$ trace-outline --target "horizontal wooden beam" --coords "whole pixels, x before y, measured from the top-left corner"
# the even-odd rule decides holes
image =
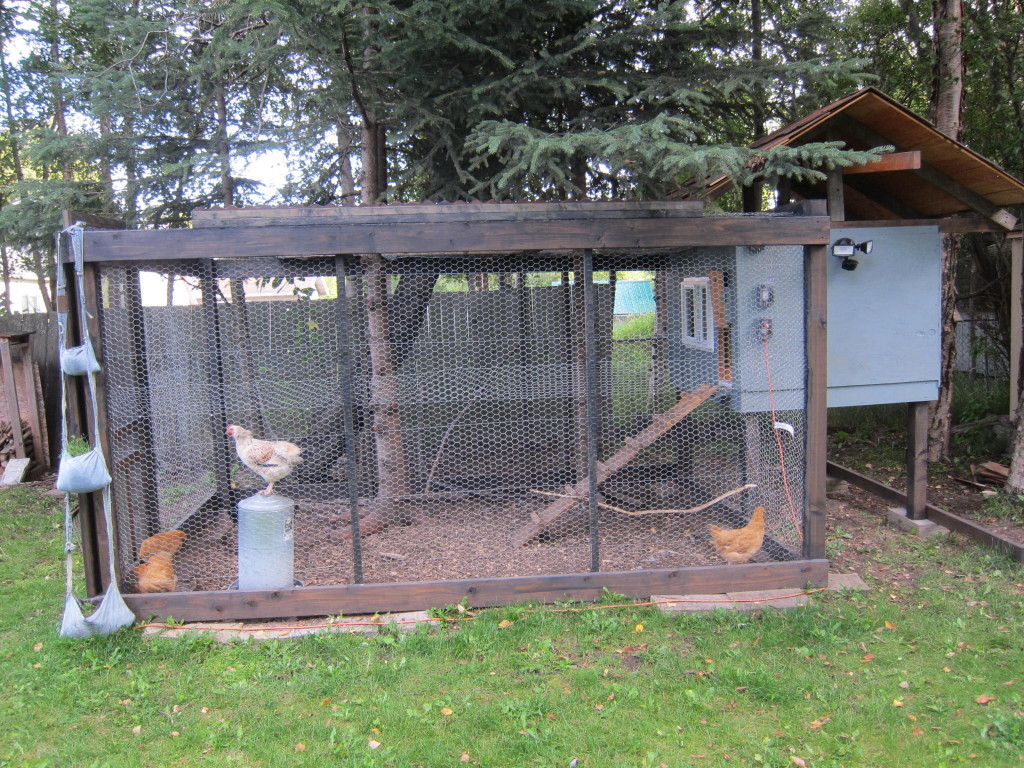
[[[982,232],[994,232],[1005,233],[1005,229],[990,219],[977,216],[953,216],[951,217],[889,220],[857,220],[842,222],[842,228],[874,228],[923,226],[938,226],[940,232],[954,234],[959,233]]]
[[[996,549],[1016,561],[1024,563],[1024,547],[994,533],[971,521],[930,504],[925,504],[925,510],[927,519],[969,537],[979,543]],[[846,481],[885,500],[906,508],[907,497],[904,493],[862,474],[829,461],[826,467],[829,475]]]
[[[670,218],[675,217],[698,218],[703,216],[704,204],[698,201],[616,201],[608,202],[465,203],[429,203],[370,206],[280,206],[204,209],[192,211],[192,221],[194,228],[268,226],[272,225],[347,224],[386,221],[390,223],[421,223],[443,221],[527,221],[548,219],[643,218]]]
[[[141,621],[150,618],[198,621],[365,614],[419,610],[459,603],[464,600],[469,607],[483,607],[533,601],[596,600],[605,589],[643,600],[653,594],[714,594],[742,591],[826,586],[828,575],[828,560],[802,561],[640,571],[586,573],[548,576],[310,587],[273,591],[226,591],[152,594],[124,594],[125,601]]]
[[[62,214],[63,227],[69,227],[77,223],[81,223],[88,227],[100,229],[127,229],[126,223],[122,220],[87,212],[64,210]]]
[[[199,259],[260,256],[293,257],[354,253],[415,254],[477,254],[552,249],[654,248],[688,246],[791,245],[823,244],[829,240],[829,222],[825,217],[807,216],[775,217],[723,216],[702,218],[657,218],[538,220],[527,223],[502,221],[404,222],[381,221],[340,225],[323,224],[119,231],[88,231],[84,232],[85,258],[89,262]]]
[[[1012,230],[1017,222],[1017,217],[990,201],[985,197],[922,161],[921,167],[912,171],[920,178],[951,196],[970,208],[995,222],[1005,230]],[[846,115],[837,115],[834,119],[843,132],[866,144],[878,146],[887,144],[892,145],[891,141],[859,122]]]
[[[918,149],[913,151],[896,152],[883,155],[880,159],[865,164],[846,167],[842,170],[844,176],[885,172],[912,170],[920,169],[922,165],[921,153]]]

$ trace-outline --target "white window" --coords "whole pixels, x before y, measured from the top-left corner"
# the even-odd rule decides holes
[[[686,345],[709,350],[714,350],[714,341],[710,286],[710,280],[706,277],[683,278],[681,285],[682,341]]]

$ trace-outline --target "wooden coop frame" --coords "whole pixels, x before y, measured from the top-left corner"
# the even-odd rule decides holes
[[[937,232],[941,236],[990,231],[1006,238],[1010,246],[1011,268],[1010,414],[1016,412],[1024,333],[1024,240],[1023,235],[1024,183],[964,144],[941,133],[934,126],[876,87],[866,87],[843,97],[750,144],[751,149],[769,149],[821,141],[841,141],[849,148],[863,150],[889,145],[893,151],[868,164],[830,169],[824,181],[779,179],[775,191],[779,202],[825,199],[832,229],[831,242],[839,229],[859,239],[866,233],[904,233],[912,241],[916,232]],[[879,399],[873,402],[907,402],[906,494],[830,461],[826,464],[828,473],[904,507],[910,520],[931,520],[1009,553],[1019,561],[1024,561],[1024,548],[973,523],[927,503],[927,468],[929,409],[934,398],[909,400]],[[715,199],[734,187],[731,179],[723,175],[707,184],[700,196]],[[760,211],[762,186],[741,188],[744,211]],[[830,325],[827,344],[832,349],[845,347],[844,328]]]
[[[679,568],[581,572],[539,576],[394,583],[360,583],[262,591],[223,590],[124,595],[137,617],[172,617],[177,620],[250,619],[416,610],[464,601],[476,607],[532,600],[546,602],[597,598],[605,589],[630,595],[713,593],[826,585],[828,573],[825,546],[826,379],[826,256],[831,224],[823,201],[806,201],[770,215],[705,217],[702,203],[684,202],[403,205],[371,207],[241,209],[197,212],[193,229],[126,231],[121,224],[91,215],[65,213],[65,224],[84,223],[85,293],[69,292],[69,319],[78,317],[78,302],[84,303],[90,326],[87,330],[102,361],[99,265],[142,265],[152,261],[184,260],[212,266],[214,259],[266,263],[331,255],[343,278],[345,257],[377,252],[396,259],[421,254],[455,257],[560,250],[584,253],[584,275],[592,273],[594,250],[722,246],[796,246],[803,249],[805,392],[804,496],[797,503],[802,516],[802,550],[786,561]],[[630,454],[651,443],[711,393],[696,392],[682,398],[608,461],[591,460],[587,475],[571,491],[596,510],[598,484],[630,460]],[[81,534],[88,594],[101,595],[109,581],[99,493],[80,495]],[[110,455],[103,372],[99,372],[99,413],[92,413],[82,383],[76,380],[70,409],[71,429],[83,432],[96,418],[105,452]],[[533,520],[536,530],[521,532],[524,542],[580,499],[555,499]],[[594,313],[592,281],[583,281],[588,323]],[[352,405],[342,404],[347,429],[353,421]],[[71,328],[70,338],[77,338],[81,329]]]

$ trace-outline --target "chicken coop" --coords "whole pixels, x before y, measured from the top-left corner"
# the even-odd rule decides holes
[[[113,547],[121,589],[135,614],[188,620],[309,616],[419,609],[467,601],[469,605],[593,598],[605,589],[630,595],[711,593],[824,584],[825,282],[829,220],[817,202],[767,214],[705,216],[699,203],[587,203],[583,202],[209,210],[195,212],[192,229],[132,231],[107,228],[101,218],[68,216],[83,227],[84,288],[69,291],[69,304],[85,309],[86,327],[72,328],[72,342],[88,335],[101,365],[95,410],[81,385],[69,411],[74,431],[98,435],[112,478],[113,540],[106,540],[96,494],[80,495],[80,530],[89,593],[98,596],[109,582],[107,555]],[[254,590],[239,582],[239,504],[255,498],[290,504],[279,538],[288,540],[289,583]],[[274,459],[247,460],[239,433],[289,444],[303,459],[277,473],[272,496],[259,497]],[[172,531],[178,551],[164,556],[172,581],[139,578],[155,536]],[[648,281],[654,302],[624,317],[614,312],[618,282]]]

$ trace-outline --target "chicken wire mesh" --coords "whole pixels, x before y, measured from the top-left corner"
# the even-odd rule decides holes
[[[274,492],[294,500],[294,577],[303,585],[400,582],[664,568],[799,559],[804,502],[805,382],[803,248],[779,246],[763,248],[700,248],[653,252],[536,253],[465,257],[344,257],[100,265],[100,320],[118,552],[128,591],[230,589],[238,579],[237,502],[275,483]],[[172,529],[185,532],[184,544],[167,564],[170,580],[142,580],[139,548],[147,538]],[[260,441],[284,441],[302,452],[302,462],[284,467],[273,451],[243,463],[268,447]],[[227,434],[230,424],[253,432],[254,443]]]

